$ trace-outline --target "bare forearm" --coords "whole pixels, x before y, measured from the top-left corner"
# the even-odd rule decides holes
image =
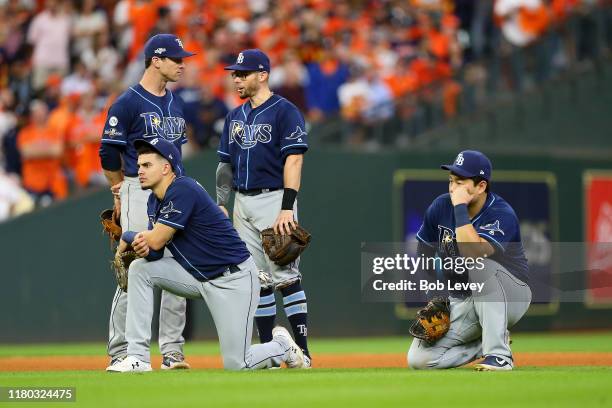
[[[110,186],[111,185],[112,186],[123,181],[124,176],[122,170],[112,171],[104,169],[104,174]]]
[[[468,224],[455,229],[457,243],[462,256],[471,257],[475,257],[488,256],[494,253],[493,247],[484,239],[478,235],[472,224]]]
[[[299,191],[301,180],[301,173],[303,162],[303,155],[291,155],[287,157],[284,167],[284,187],[293,189]]]

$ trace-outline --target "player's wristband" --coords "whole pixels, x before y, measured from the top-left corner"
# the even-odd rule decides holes
[[[295,200],[297,196],[298,192],[295,190],[291,188],[284,188],[284,190],[282,202],[282,210],[293,210]]]
[[[147,256],[144,258],[148,261],[154,261],[158,260],[162,258],[164,253],[164,249],[158,250],[157,251],[150,248],[149,247],[149,252]]]
[[[470,224],[470,219],[469,217],[467,204],[459,204],[454,206],[455,226],[457,228]]]
[[[131,245],[134,240],[136,235],[137,235],[137,232],[131,231],[127,231],[123,232],[121,239],[127,243]]]

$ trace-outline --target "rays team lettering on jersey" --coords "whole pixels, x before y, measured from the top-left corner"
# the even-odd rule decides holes
[[[246,122],[239,120],[232,120],[230,127],[230,138],[229,143],[237,143],[243,149],[249,149],[255,146],[258,142],[265,143],[269,143],[272,138],[272,125],[268,124],[261,124],[249,125],[244,123]]]
[[[520,232],[518,219],[512,207],[501,197],[493,193],[489,193],[482,209],[471,221],[478,235],[488,241],[496,251],[490,258],[500,264],[524,282],[528,282],[528,266],[523,247]],[[417,234],[417,239],[427,245],[435,247],[437,254],[442,257],[451,257],[460,256],[459,248],[456,241],[454,211],[450,196],[448,192],[436,198],[427,210],[422,224]]]
[[[308,147],[307,135],[304,118],[296,106],[283,97],[273,94],[269,99],[255,109],[247,102],[230,112],[225,119],[224,132],[220,141],[218,153],[222,162],[231,163],[233,174],[233,188],[243,190],[266,188],[275,189],[283,187],[283,171],[285,158],[291,154],[301,154],[307,151]]]
[[[107,119],[101,140],[102,144],[112,144],[124,147],[123,153],[124,171],[127,176],[135,176],[137,172],[137,154],[133,144],[134,140],[144,138],[162,137],[174,143],[180,153],[182,144],[187,142],[185,131],[186,126],[183,111],[183,103],[180,97],[174,95],[170,90],[166,90],[166,94],[161,97],[151,94],[138,84],[128,89],[113,103],[108,112]]]
[[[139,115],[143,118],[145,126],[145,132],[144,137],[163,137],[168,140],[173,141],[183,136],[185,132],[185,119],[181,117],[162,117],[156,112],[146,112]]]

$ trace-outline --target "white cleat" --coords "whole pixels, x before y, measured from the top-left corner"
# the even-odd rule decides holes
[[[287,330],[287,329],[281,326],[277,326],[272,331],[273,338],[277,340],[287,348],[285,355],[284,360],[288,368],[310,368],[310,358],[307,364],[306,361],[307,358],[299,346],[295,342]]]
[[[128,356],[120,362],[112,365],[107,368],[107,372],[119,372],[123,373],[132,372],[148,372],[152,371],[151,363],[144,362],[133,356]]]

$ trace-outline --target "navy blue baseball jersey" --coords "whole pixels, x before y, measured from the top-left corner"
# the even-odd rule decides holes
[[[213,278],[224,272],[231,265],[237,265],[247,260],[250,255],[244,242],[240,239],[229,218],[224,214],[202,186],[192,178],[182,176],[175,179],[168,188],[161,202],[154,194],[150,195],[147,205],[147,211],[149,219],[149,229],[158,222],[171,227],[177,230],[170,242],[166,244],[176,261],[198,280],[203,281]]]
[[[125,147],[123,152],[124,172],[127,176],[136,176],[138,171],[137,162],[137,154],[133,144],[135,139],[162,137],[170,141],[174,142],[180,153],[182,144],[187,142],[185,134],[185,121],[183,111],[183,101],[169,90],[161,97],[151,94],[139,84],[129,88],[117,99],[109,109],[102,137],[102,144],[113,144]]]
[[[283,97],[277,95],[273,95],[265,102],[253,110],[249,101],[234,109],[226,116],[224,130],[220,142],[218,153],[221,161],[231,163],[233,174],[233,188],[241,190],[267,188],[274,189],[283,188],[283,168],[286,157],[291,154],[303,154],[308,148],[307,135],[303,116],[297,107]]]
[[[503,198],[493,193],[488,193],[484,206],[471,222],[477,233],[494,247],[495,253],[488,258],[499,263],[525,283],[528,279],[528,265],[522,244],[518,219],[513,209]],[[436,246],[436,251],[441,257],[454,256],[459,256],[455,233],[454,207],[451,201],[450,194],[446,193],[436,198],[427,210],[422,224],[417,234],[417,239],[425,244]]]

